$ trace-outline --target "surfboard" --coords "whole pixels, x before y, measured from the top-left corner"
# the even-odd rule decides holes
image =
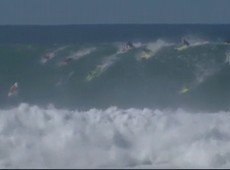
[[[185,45],[183,45],[179,47],[174,48],[177,50],[180,51],[187,49],[189,46]]]
[[[182,94],[184,94],[188,92],[189,90],[189,88],[185,87],[183,87],[180,91],[179,93]]]
[[[97,68],[89,73],[86,78],[86,81],[90,81],[96,77],[99,76],[99,75],[101,72],[102,71],[100,67]]]
[[[143,52],[140,54],[140,58],[143,59],[148,59],[154,55],[154,53],[152,52]]]
[[[17,93],[18,84],[16,81],[10,88],[9,92],[8,93],[8,97],[14,96],[18,94]]]

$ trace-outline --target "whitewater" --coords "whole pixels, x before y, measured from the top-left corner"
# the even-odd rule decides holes
[[[200,112],[196,113],[188,112],[180,109],[176,110],[152,110],[147,108],[141,109],[132,108],[128,109],[120,109],[116,107],[110,107],[104,110],[98,109],[92,109],[85,111],[58,109],[51,105],[46,108],[41,108],[37,106],[23,103],[17,107],[7,110],[0,110],[0,135],[1,155],[0,167],[5,168],[109,168],[197,168],[228,168],[230,162],[229,143],[230,139],[229,124],[230,119],[229,112],[205,113]]]
[[[0,26],[0,94],[0,168],[230,168],[230,162],[230,111],[230,79],[230,44],[224,41],[230,37],[227,25],[84,25],[79,26]],[[11,87],[16,81],[18,85],[15,95],[7,96]],[[180,48],[182,39],[186,39],[189,43],[188,47]]]

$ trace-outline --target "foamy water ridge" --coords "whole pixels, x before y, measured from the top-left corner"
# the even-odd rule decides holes
[[[0,110],[0,167],[3,168],[100,168],[123,168],[127,167],[138,168],[159,168],[163,167],[182,168],[222,168],[229,167],[230,159],[230,134],[229,130],[230,126],[230,117],[228,112],[221,112],[213,114],[189,113],[182,110],[171,111],[167,110],[136,109],[132,108],[124,110],[115,107],[111,107],[105,110],[91,109],[87,111],[79,111],[59,110],[51,106],[47,108],[40,108],[37,106],[31,106],[27,104],[20,104],[17,108],[13,108],[8,110]]]

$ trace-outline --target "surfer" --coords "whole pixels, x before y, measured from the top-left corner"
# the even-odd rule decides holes
[[[46,53],[43,58],[47,59],[48,60],[52,59],[54,57],[54,53],[50,52],[51,53]]]
[[[52,57],[48,54],[45,54],[43,58],[48,60],[49,59]]]
[[[48,52],[50,53],[46,53],[42,58],[42,61],[40,62],[45,63],[53,58],[54,58],[55,54],[51,52]]]
[[[15,96],[17,94],[18,84],[16,81],[10,88],[9,92],[8,93],[8,97],[13,96]]]
[[[189,42],[185,39],[183,39],[183,45],[189,46],[190,45]]]
[[[137,60],[141,59],[145,59],[146,60],[153,56],[154,54],[154,52],[145,46],[145,47],[142,48],[142,50],[137,57]]]
[[[128,41],[126,44],[127,47],[131,49],[132,48],[134,48],[134,46],[132,42]]]
[[[225,40],[224,43],[229,44],[230,44],[230,40]]]
[[[182,42],[178,47],[174,48],[179,51],[181,51],[187,49],[190,45],[190,43],[184,38],[183,40],[182,38]]]
[[[66,65],[70,63],[72,60],[73,62],[73,58],[69,58],[71,57],[67,58],[66,58],[62,61],[61,61],[60,65]]]
[[[127,44],[126,42],[122,49],[123,52],[126,52],[133,48],[135,48],[135,47],[132,42],[128,41]]]
[[[144,47],[143,50],[144,53],[147,54],[151,52],[151,50],[146,47]]]

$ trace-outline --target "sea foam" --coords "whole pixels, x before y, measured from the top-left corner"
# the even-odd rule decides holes
[[[117,107],[110,107],[104,110],[97,109],[93,108],[87,111],[83,111],[62,109],[58,109],[51,105],[46,108],[42,108],[35,105],[30,105],[22,103],[17,107],[5,110],[0,110],[0,167],[3,168],[128,168],[224,168],[229,167],[230,159],[230,134],[229,130],[230,126],[230,119],[229,112],[207,113],[194,113],[185,111],[181,109],[176,110],[140,109],[131,108],[129,109],[121,109]]]

